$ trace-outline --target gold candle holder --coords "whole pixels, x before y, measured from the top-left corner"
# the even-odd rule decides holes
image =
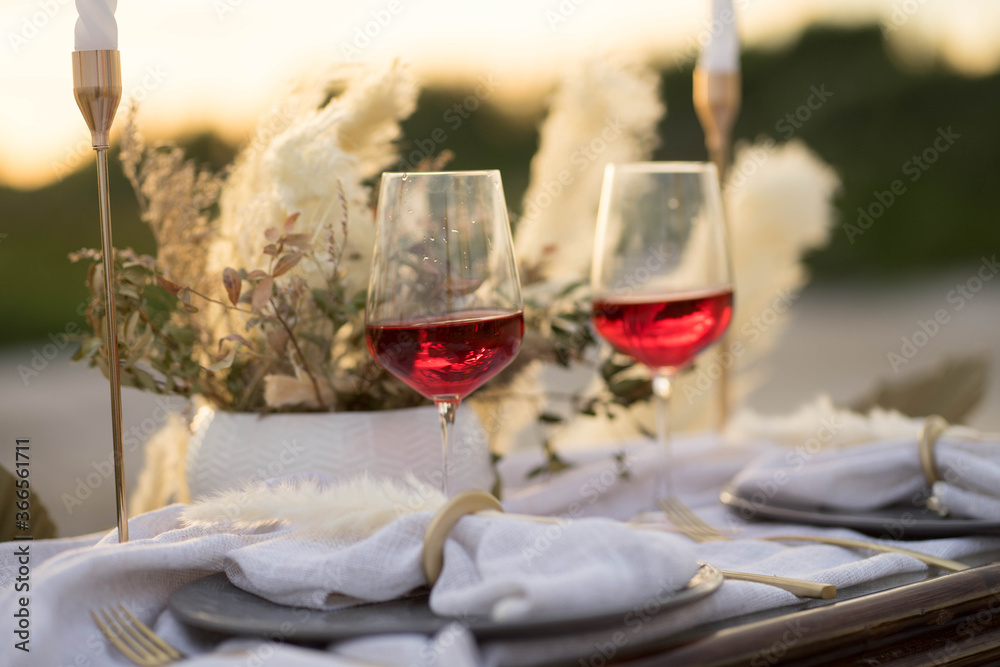
[[[111,231],[107,155],[110,145],[110,130],[123,93],[119,50],[91,50],[72,52],[74,95],[92,135],[92,145],[97,154],[98,181],[104,284],[106,328],[105,348],[108,356],[108,372],[111,395],[111,407],[116,493],[118,537],[120,543],[128,542],[128,531],[123,458],[121,392],[115,304],[113,247]]]
[[[706,147],[711,160],[717,167],[721,184],[724,180],[731,160],[732,129],[741,104],[741,76],[739,72],[727,71],[715,71],[696,67],[693,76],[693,99],[695,110],[704,131]],[[730,410],[729,369],[724,364],[718,383],[717,401],[718,405],[717,426],[720,431],[728,421]],[[723,350],[729,346],[728,333],[722,340]],[[731,231],[726,217],[727,232]]]
[[[714,71],[696,67],[693,77],[693,101],[696,112],[705,134],[705,141],[711,161],[716,164],[721,179],[725,176],[730,160],[732,138],[731,132],[741,104],[741,76],[739,72]]]

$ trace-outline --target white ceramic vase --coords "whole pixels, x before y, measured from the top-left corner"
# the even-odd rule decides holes
[[[441,430],[436,408],[432,406],[397,410],[364,412],[288,413],[265,415],[219,411],[208,405],[200,405],[193,418],[185,462],[187,487],[192,500],[251,481],[267,480],[299,473],[321,473],[338,480],[366,473],[374,476],[401,479],[409,473],[435,487],[439,485],[442,466]],[[475,412],[468,405],[459,409],[454,429],[449,480],[451,493],[473,488],[488,490],[492,484],[487,436]]]

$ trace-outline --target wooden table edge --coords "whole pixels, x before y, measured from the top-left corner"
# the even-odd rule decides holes
[[[841,665],[957,665],[1000,664],[1000,562],[820,607],[786,614],[697,636],[679,648],[621,662],[632,667],[659,665],[696,665],[706,667],[796,665],[836,664]]]

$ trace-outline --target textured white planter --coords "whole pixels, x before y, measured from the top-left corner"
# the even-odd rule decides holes
[[[265,480],[300,473],[323,473],[339,481],[366,472],[373,476],[402,479],[408,472],[435,486],[439,484],[442,459],[441,429],[436,409],[432,406],[390,411],[259,415],[218,411],[204,404],[193,417],[186,457],[186,478],[191,500],[247,482]],[[486,433],[471,406],[459,408],[453,436],[450,481],[452,493],[473,488],[489,490],[492,482]]]

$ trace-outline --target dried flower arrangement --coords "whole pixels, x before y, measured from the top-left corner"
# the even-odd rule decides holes
[[[145,145],[132,115],[122,135],[122,163],[158,244],[155,259],[124,250],[116,254],[120,354],[125,384],[156,392],[204,396],[221,409],[256,412],[389,409],[419,405],[425,401],[375,364],[364,345],[363,308],[373,237],[373,183],[381,171],[398,163],[399,123],[416,107],[417,85],[405,67],[394,62],[382,68],[340,67],[305,77],[260,121],[256,135],[225,174],[200,170],[174,145]],[[473,396],[500,452],[516,445],[521,430],[541,425],[551,472],[564,465],[551,444],[638,434],[648,429],[650,382],[643,369],[616,355],[600,360],[590,327],[586,277],[594,229],[580,221],[594,219],[605,164],[649,159],[658,142],[656,128],[664,112],[655,75],[644,67],[603,58],[584,62],[566,77],[552,97],[515,235],[525,299],[525,339],[515,364]],[[836,175],[799,143],[778,146],[770,140],[741,152],[724,191],[730,216],[739,309],[731,331],[749,352],[732,361],[736,395],[742,398],[761,376],[759,361],[774,344],[785,318],[779,311],[766,329],[748,324],[781,295],[792,299],[805,282],[801,254],[824,243],[831,223],[830,201],[838,186]],[[676,388],[686,398],[677,428],[703,428],[710,423],[714,393],[701,386],[703,371],[723,363],[725,349],[705,354]],[[82,251],[73,258],[92,261],[88,282],[94,300],[86,316],[93,332],[103,331],[102,282],[96,251]],[[85,340],[76,356],[106,370],[106,353],[96,332]],[[550,368],[579,364],[594,369],[552,380]],[[447,151],[418,167],[437,171],[448,160]]]
[[[373,178],[398,160],[399,122],[414,109],[417,87],[405,66],[395,63],[378,70],[337,68],[301,83],[260,123],[255,137],[226,174],[202,171],[173,144],[147,146],[131,113],[122,136],[122,168],[136,191],[143,220],[152,228],[157,244],[157,257],[143,256],[127,249],[115,253],[122,383],[153,392],[203,396],[222,409],[237,411],[342,411],[402,408],[422,404],[425,400],[379,367],[369,355],[364,338],[363,315],[373,235]],[[552,294],[540,280],[534,280],[535,293],[545,293],[544,301],[526,294],[526,338],[517,368],[538,359],[568,365],[594,343],[576,284]],[[75,355],[106,371],[108,360],[100,335],[104,327],[102,278],[98,251],[82,250],[71,259],[91,262],[87,283],[93,298],[86,317],[92,332]],[[422,166],[438,169],[446,155]]]

